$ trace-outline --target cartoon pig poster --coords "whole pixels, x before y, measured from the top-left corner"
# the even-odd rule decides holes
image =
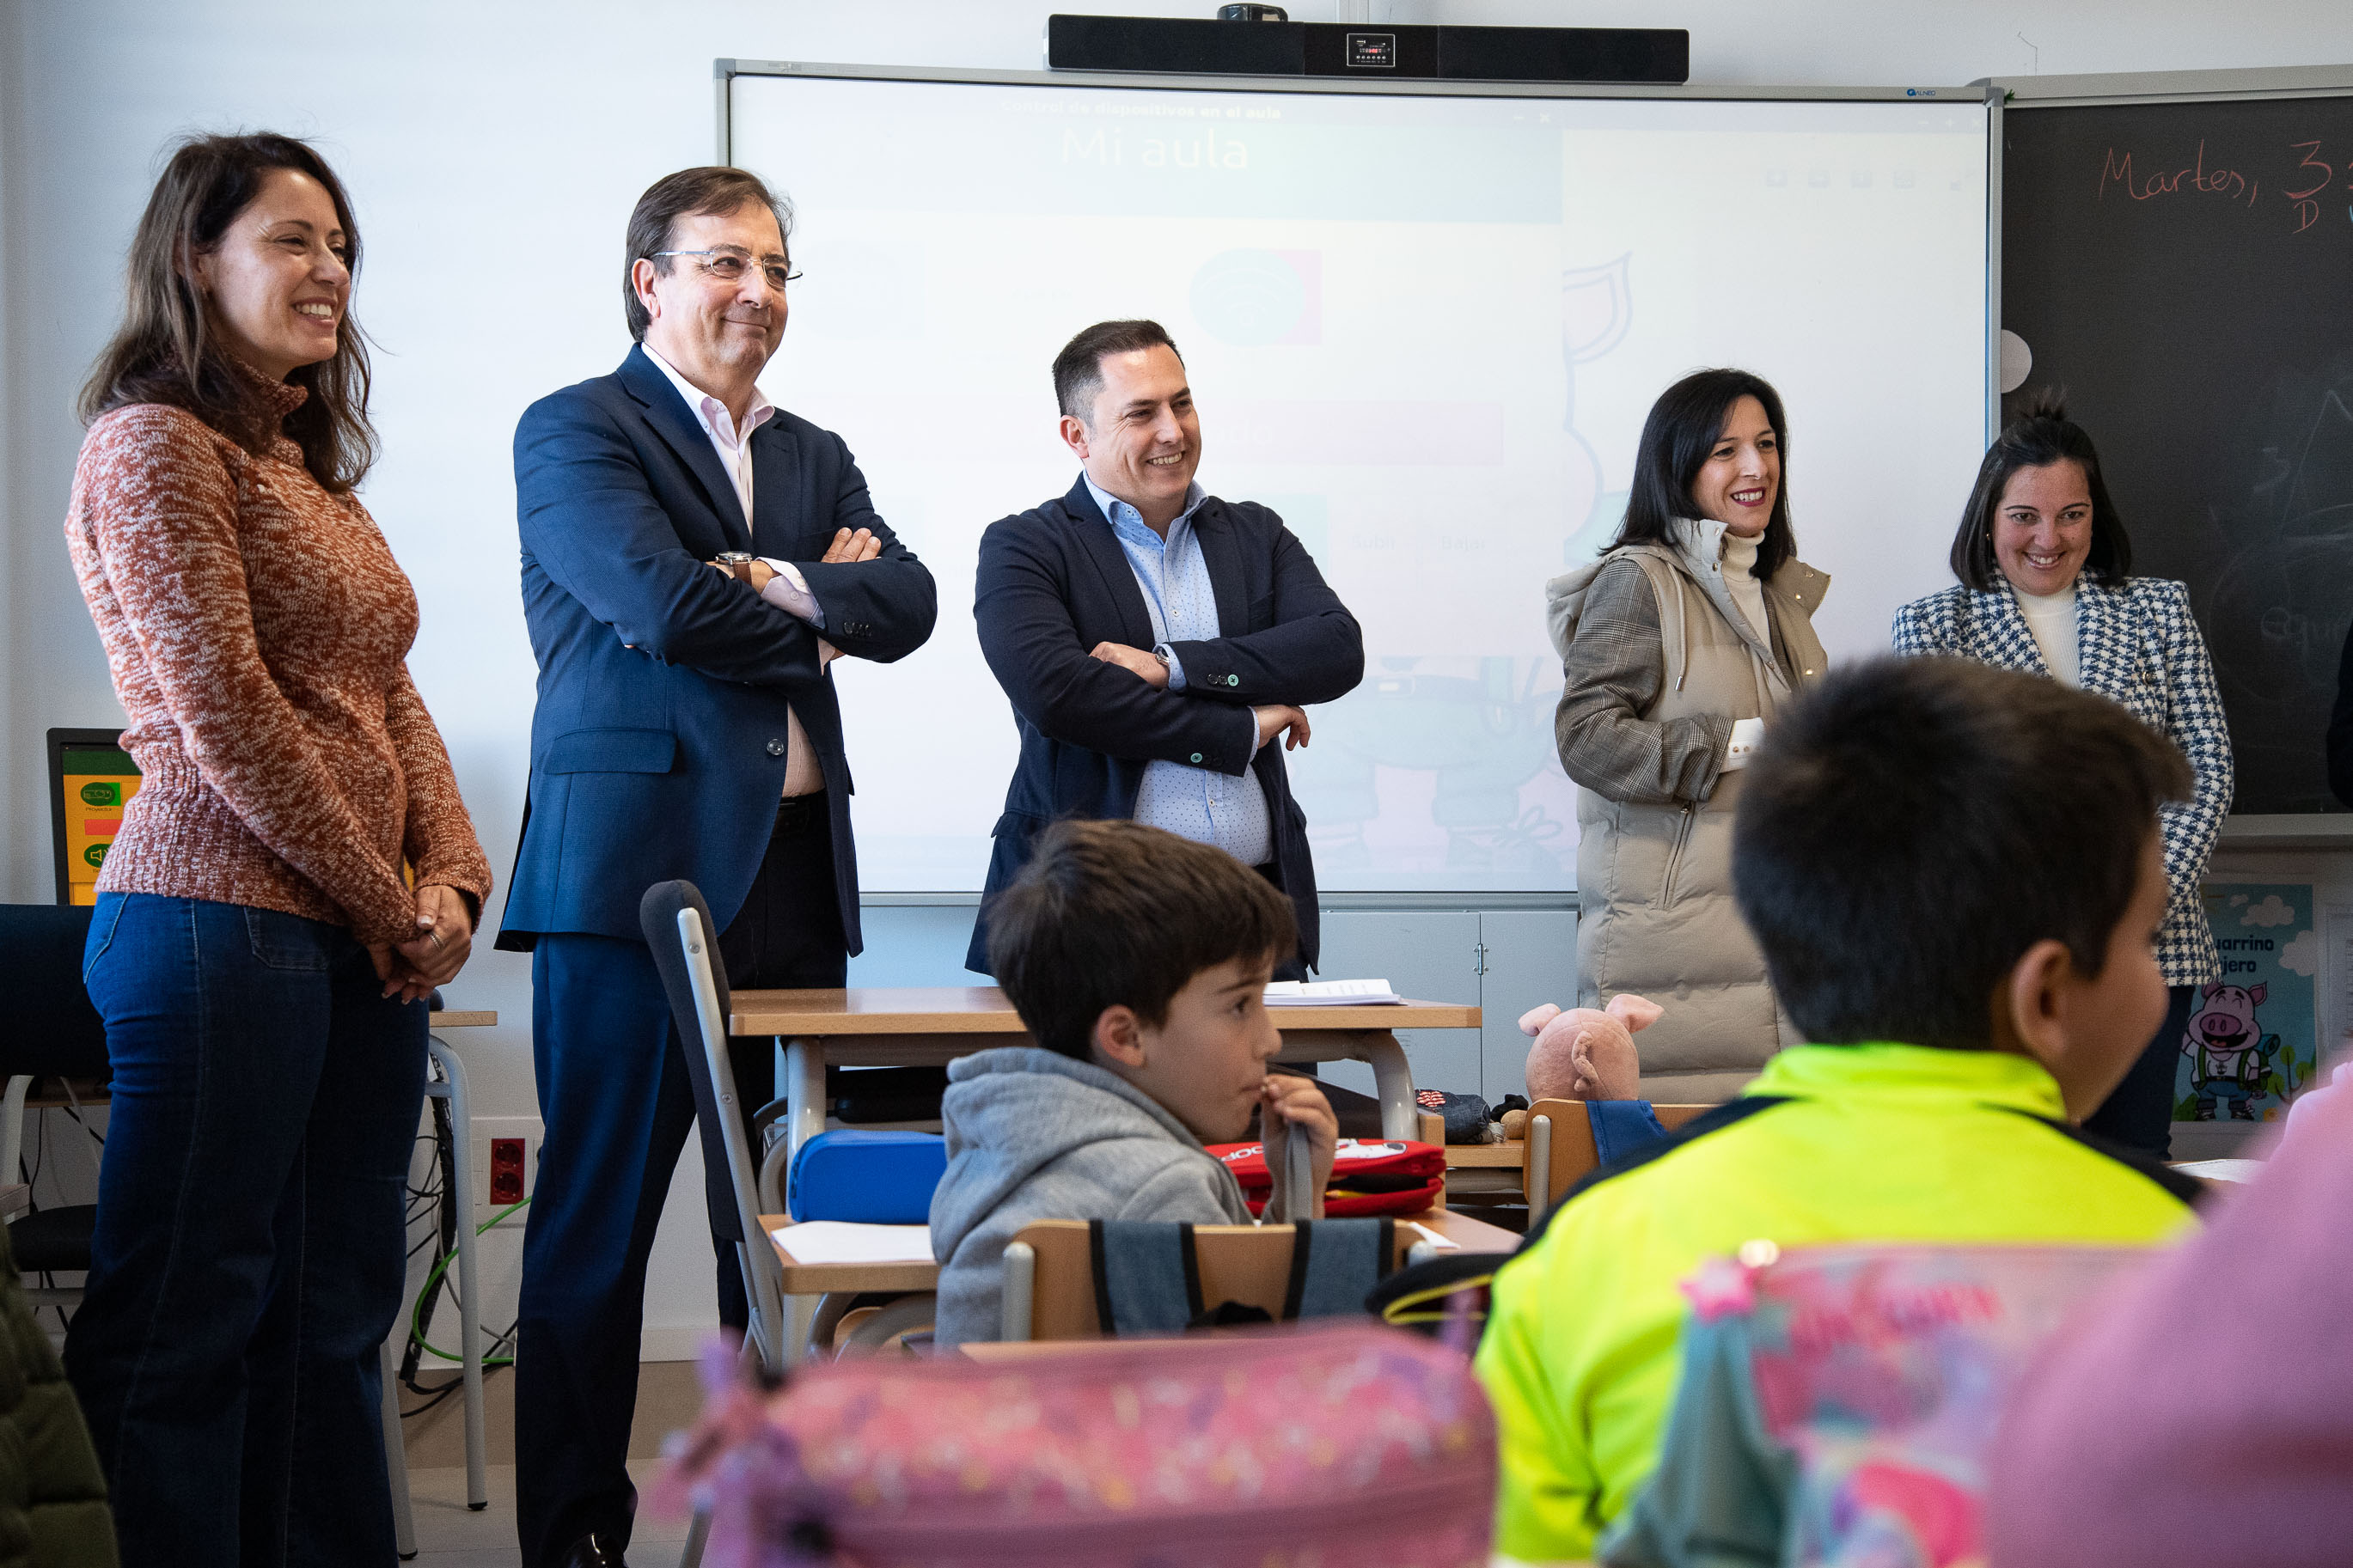
[[[2177,1060],[2176,1121],[2259,1122],[2276,1120],[2312,1077],[2316,1047],[2316,993],[2320,953],[2309,884],[2208,884],[2202,897],[2223,970],[2215,981],[2197,987]]]

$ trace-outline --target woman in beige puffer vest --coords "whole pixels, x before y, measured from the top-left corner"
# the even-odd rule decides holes
[[[1590,1007],[1630,991],[1662,1004],[1665,1015],[1639,1037],[1645,1098],[1666,1102],[1713,1102],[1733,1096],[1778,1047],[1800,1042],[1775,1003],[1761,954],[1733,902],[1731,827],[1744,765],[1778,707],[1824,671],[1827,658],[1810,622],[1830,579],[1796,560],[1781,473],[1787,429],[1780,400],[1769,384],[1743,371],[1709,369],[1687,377],[1660,395],[1643,427],[1625,524],[1599,560],[1547,584],[1548,626],[1564,662],[1565,689],[1556,717],[1556,747],[1578,794],[1578,1003]]]

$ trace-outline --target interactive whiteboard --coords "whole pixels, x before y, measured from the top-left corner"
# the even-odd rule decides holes
[[[1383,94],[828,76],[735,75],[726,89],[730,158],[788,192],[798,209],[790,327],[764,383],[774,400],[845,437],[888,518],[940,580],[940,628],[922,652],[893,667],[839,663],[863,884],[875,892],[976,889],[1017,751],[1011,711],[978,653],[970,610],[976,544],[987,523],[1069,489],[1078,468],[1057,437],[1049,363],[1074,331],[1104,317],[1152,316],[1184,353],[1202,420],[1205,488],[1279,510],[1364,626],[1368,673],[1356,694],[1313,712],[1314,744],[1289,758],[1324,890],[1489,893],[1566,890],[1574,884],[1574,795],[1553,748],[1560,668],[1545,637],[1543,584],[1607,542],[1620,516],[1638,432],[1654,395],[1692,367],[1737,363],[1775,382],[1789,409],[1788,488],[1802,556],[1835,578],[1817,623],[1834,657],[1883,649],[1894,608],[1949,581],[1943,561],[1986,435],[1987,111],[1975,98],[1805,101]]]

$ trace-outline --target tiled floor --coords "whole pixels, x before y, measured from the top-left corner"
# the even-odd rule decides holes
[[[490,1505],[478,1513],[466,1508],[464,1468],[416,1468],[410,1472],[412,1507],[418,1551],[411,1568],[518,1568],[513,1466],[494,1466],[488,1468]],[[639,1519],[628,1555],[629,1568],[676,1568],[688,1528],[685,1522]],[[656,1461],[633,1462],[630,1469],[641,1488],[646,1484]]]

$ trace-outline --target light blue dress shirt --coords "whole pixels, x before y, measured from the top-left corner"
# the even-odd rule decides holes
[[[1146,524],[1136,509],[1100,489],[1089,476],[1086,488],[1109,522],[1142,590],[1155,643],[1212,640],[1221,636],[1211,579],[1191,520],[1206,494],[1197,481],[1187,490],[1185,510],[1170,526],[1165,540]],[[1134,806],[1134,819],[1225,850],[1248,866],[1258,867],[1273,858],[1269,811],[1262,787],[1252,771],[1236,776],[1176,762],[1155,760],[1147,763]],[[1246,747],[1254,754],[1258,741],[1257,720],[1251,709],[1236,708],[1236,721],[1250,727]],[[1180,662],[1171,657],[1168,688],[1178,692],[1187,688]]]

